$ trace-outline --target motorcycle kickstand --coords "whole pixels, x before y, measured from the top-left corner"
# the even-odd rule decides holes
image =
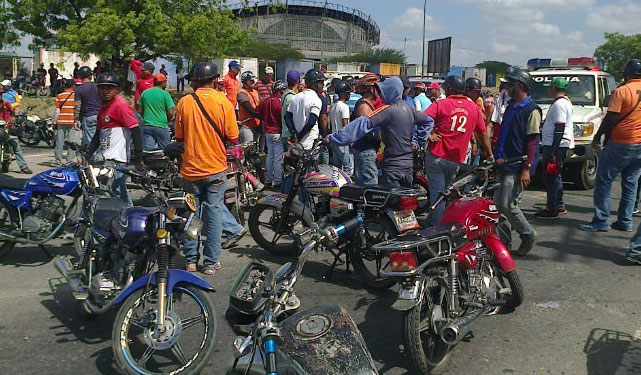
[[[53,259],[54,257],[46,248],[44,245],[38,245],[39,249],[50,259]]]
[[[334,256],[334,260],[328,272],[324,275],[323,274],[323,279],[327,280],[331,280],[331,276],[334,271],[340,260],[340,256],[344,253],[342,251],[336,252],[330,249],[329,252]]]

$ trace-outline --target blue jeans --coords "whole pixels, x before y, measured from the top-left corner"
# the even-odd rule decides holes
[[[458,163],[434,156],[431,152],[427,152],[426,159],[426,176],[429,182],[430,204],[432,205],[438,198],[440,193],[444,191],[451,183],[458,171],[459,167]],[[445,203],[440,203],[431,213],[431,226],[437,226],[440,224],[441,218],[445,209]]]
[[[92,116],[88,116],[81,119],[81,125],[83,132],[83,143],[87,148],[90,143],[92,139],[95,134],[96,130],[97,118],[97,114]]]
[[[20,168],[27,166],[26,159],[25,161],[24,156],[19,142],[18,141],[17,137],[12,136],[9,140],[9,144],[12,148],[18,164]]]
[[[142,127],[143,133],[143,149],[148,150],[162,149],[170,143],[170,134],[169,129],[151,125],[145,125]]]
[[[378,169],[376,163],[376,150],[371,149],[363,150],[358,150],[354,149],[354,161],[355,171],[354,179],[356,184],[361,185],[376,185],[378,182]]]
[[[410,188],[412,187],[413,179],[413,174],[411,171],[407,172],[382,170],[379,179],[380,184],[389,186],[398,187],[400,186]]]
[[[544,174],[544,182],[547,194],[547,207],[550,211],[554,212],[558,210],[558,207],[563,206],[563,186],[561,173],[555,176],[551,176],[545,173]],[[562,170],[567,155],[568,149],[567,147],[558,147],[555,154],[556,162]],[[544,170],[545,168],[545,164],[552,155],[552,146],[543,146],[543,156]]]
[[[272,182],[275,184],[281,184],[282,180],[282,169],[283,149],[281,141],[281,135],[277,134],[267,133],[266,136],[268,151],[266,163],[266,175],[265,179],[268,184]]]
[[[344,146],[340,146],[332,144],[332,159],[333,165],[342,170],[346,173],[351,176],[353,173],[353,160],[352,156],[350,152],[350,148],[348,145]]]
[[[601,153],[597,173],[593,199],[595,208],[595,213],[592,223],[596,226],[603,228],[609,228],[610,224],[609,222],[611,198],[611,187],[613,182],[619,173],[621,173],[622,179],[622,192],[621,199],[618,210],[618,220],[623,227],[631,228],[633,224],[632,221],[632,213],[635,202],[637,190],[637,186],[641,172],[641,144],[624,144],[608,142]]]
[[[228,226],[231,222],[235,220],[224,204],[224,198],[226,187],[226,172],[221,172],[201,180],[195,181],[186,181],[184,187],[185,191],[194,194],[196,198],[198,207],[197,214],[203,218],[204,224],[203,230],[207,237],[203,249],[203,255],[204,259],[203,263],[205,267],[213,267],[219,260],[221,252],[221,246],[223,227],[227,222]],[[198,263],[199,257],[198,240],[185,240],[183,250],[187,263],[194,264]]]
[[[323,144],[320,148],[319,155],[319,163],[322,164],[329,164],[330,160],[330,158],[329,149],[324,145]]]
[[[128,194],[127,187],[127,176],[121,172],[115,171],[111,186],[111,187],[114,192],[118,192],[119,199],[131,206],[133,204]],[[122,167],[128,165],[125,163],[113,160],[107,160],[103,163],[105,167],[114,167],[112,168]]]

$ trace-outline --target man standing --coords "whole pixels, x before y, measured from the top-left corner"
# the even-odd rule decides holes
[[[412,91],[412,87],[411,83],[408,78],[409,77],[401,77],[401,78],[403,85],[403,89],[404,89],[402,98],[404,102],[408,105],[413,109],[415,109],[415,105],[414,98],[410,96],[410,92]]]
[[[602,137],[606,135],[606,143],[599,157],[594,197],[595,214],[591,223],[580,226],[583,231],[607,231],[611,228],[619,231],[632,232],[632,213],[634,205],[637,185],[641,171],[641,60],[631,59],[626,64],[624,70],[625,84],[613,92],[608,108],[608,112],[593,140],[593,144],[598,149]],[[611,225],[609,221],[610,211],[611,185],[620,172],[622,177],[622,194],[618,212],[618,220]],[[635,235],[635,244],[629,254],[633,260],[638,258],[638,237]]]
[[[161,70],[160,68],[159,73],[163,74],[166,78],[167,80],[169,77],[168,72],[166,70],[165,64],[161,64]]]
[[[318,120],[321,112],[322,102],[320,95],[324,88],[325,75],[319,69],[311,69],[305,75],[305,83],[307,88],[295,95],[292,99],[288,107],[285,117],[286,124],[293,136],[294,140],[298,141],[307,150],[311,149],[319,136]]]
[[[273,81],[274,75],[274,71],[272,67],[266,66],[264,74],[263,79],[255,84],[255,88],[257,91],[261,102],[267,99],[271,96],[272,92]]]
[[[334,92],[338,97],[331,109],[329,117],[330,127],[331,133],[333,134],[339,131],[348,124],[350,117],[349,108],[346,103],[350,96],[352,91],[352,85],[344,81],[338,81],[334,88]],[[332,143],[333,165],[339,168],[349,175],[353,175],[353,161],[349,145],[340,146]]]
[[[93,70],[94,79],[97,79],[98,75],[102,74],[103,70],[103,68],[100,61],[97,61],[96,64],[95,68]]]
[[[117,75],[108,72],[98,75],[97,84],[102,103],[97,118],[97,130],[88,148],[88,155],[92,155],[98,150],[105,162],[105,167],[119,167],[127,164],[129,151],[128,142],[129,134],[133,141],[134,151],[132,159],[134,164],[142,164],[142,133],[133,110],[125,100],[118,94],[120,81]],[[128,176],[116,170],[112,184],[112,189],[118,192],[120,199],[125,202],[131,204],[126,185]]]
[[[19,142],[17,136],[10,135],[8,143],[13,150],[17,162],[20,169],[22,173],[27,174],[33,174],[32,170],[28,166],[25,159]],[[12,125],[11,120],[11,114],[15,112],[10,102],[2,97],[0,100],[0,120],[4,121],[8,124],[7,128],[10,130]],[[0,88],[0,94],[3,94],[3,90]]]
[[[2,99],[8,101],[14,111],[16,107],[21,104],[22,97],[18,93],[11,85],[11,80],[5,80],[1,82],[3,91],[2,95]]]
[[[286,113],[290,103],[293,98],[298,92],[298,88],[300,80],[300,71],[292,70],[287,73],[287,89],[283,94],[281,98],[282,107],[281,116],[281,123],[282,127],[281,136],[281,141],[283,148],[283,152],[286,152],[288,149],[288,141],[292,134],[289,129],[286,125],[285,118]]]
[[[212,275],[222,268],[219,259],[221,252],[221,240],[224,222],[233,220],[233,216],[225,209],[224,200],[226,185],[227,156],[225,142],[238,143],[238,130],[234,108],[221,92],[214,90],[214,80],[219,76],[218,67],[212,62],[200,62],[193,67],[188,76],[192,87],[196,88],[195,93],[183,97],[177,105],[176,124],[175,128],[177,141],[185,144],[181,172],[186,181],[185,191],[195,194],[199,206],[198,214],[206,217],[205,230],[207,237],[203,247],[204,267],[203,274]],[[197,240],[185,241],[184,252],[187,263],[186,270],[195,273],[200,255]],[[246,230],[241,227],[235,238],[240,238]],[[201,208],[207,211],[201,214]]]
[[[483,114],[483,119],[485,123],[485,109],[483,101],[481,97],[482,83],[478,78],[471,77],[465,80],[465,95],[471,100],[478,105],[481,110]],[[469,153],[468,151],[469,157],[466,163],[474,166],[478,166],[480,162],[480,157],[478,144],[475,139],[470,140]]]
[[[45,68],[45,67],[44,63],[40,63],[40,65],[36,72],[39,77],[42,81],[43,86],[45,85],[46,75],[47,75],[47,71]]]
[[[79,71],[80,66],[78,62],[74,62],[74,66],[73,75],[74,80],[79,78],[78,73],[78,69]]]
[[[52,97],[54,97],[59,93],[57,92],[58,88],[57,79],[59,75],[59,71],[55,67],[53,63],[50,63],[50,67],[48,71],[49,76],[50,80],[50,92]]]
[[[127,78],[125,88],[125,94],[127,95],[131,95],[133,90],[136,85],[136,80],[137,82],[136,75],[130,65],[127,69]]]
[[[376,164],[377,154],[380,144],[380,137],[378,131],[374,131],[361,138],[353,144],[354,168],[354,179],[356,184],[363,185],[376,185],[378,182],[378,169]],[[380,80],[379,76],[375,74],[366,74],[357,83],[356,89],[362,97],[357,102],[351,116],[352,121],[361,116],[367,116],[384,104],[375,86]]]
[[[496,159],[509,159],[527,156],[526,161],[521,164],[506,166],[503,174],[499,177],[500,185],[495,194],[495,201],[498,205],[501,212],[508,217],[513,229],[518,232],[522,241],[520,247],[512,254],[519,255],[526,255],[532,248],[536,239],[536,231],[527,220],[518,205],[518,197],[524,189],[530,185],[531,177],[535,173],[538,160],[540,127],[542,114],[540,107],[532,100],[528,93],[534,83],[531,77],[527,72],[516,70],[507,75],[507,87],[510,97],[503,119],[497,145]]]
[[[97,116],[99,112],[101,104],[101,99],[97,87],[92,81],[92,77],[93,73],[90,67],[84,66],[79,69],[78,74],[79,78],[82,79],[82,84],[77,87],[75,91],[74,102],[75,108],[74,113],[74,117],[76,124],[76,128],[81,128],[83,133],[83,144],[88,147],[96,132]]]
[[[233,108],[237,108],[237,98],[239,90],[240,85],[239,81],[237,77],[239,74],[242,67],[237,61],[233,60],[228,64],[229,70],[228,74],[224,78],[224,86],[227,97],[232,104]]]
[[[282,129],[281,114],[282,110],[281,95],[287,89],[287,85],[282,81],[276,81],[273,86],[272,90],[273,94],[267,99],[261,102],[256,111],[262,120],[265,131],[268,150],[266,165],[266,173],[265,180],[267,186],[272,186],[279,189],[282,181],[282,168],[283,148],[281,142],[281,133]]]
[[[61,93],[57,95],[55,102],[57,116],[56,121],[57,128],[56,132],[55,165],[62,166],[62,159],[63,149],[65,141],[79,143],[80,139],[80,128],[76,126],[74,114],[75,106],[75,99],[74,91],[75,83],[73,79],[67,79],[65,82],[65,90]],[[76,158],[76,152],[70,148],[67,152],[66,162],[73,162]]]
[[[445,99],[446,95],[442,94],[441,87],[438,83],[434,82],[433,81],[427,88],[430,94],[428,99],[429,99],[433,102],[439,100]]]
[[[549,109],[541,131],[542,135],[542,148],[543,156],[542,160],[545,164],[544,171],[544,179],[547,195],[547,206],[542,210],[534,215],[539,219],[556,219],[561,214],[567,213],[563,204],[563,188],[561,172],[569,149],[574,149],[573,112],[572,103],[566,95],[566,90],[568,83],[565,78],[555,78],[550,84],[543,84],[548,88],[550,97],[555,100]]]
[[[256,77],[252,72],[246,71],[241,74],[241,80],[243,85],[242,89],[238,92],[237,98],[238,106],[238,118],[240,137],[241,143],[249,142],[258,140],[259,134],[260,120],[259,116],[256,112],[256,109],[260,103],[258,91],[255,89]]]
[[[433,120],[428,119],[426,115],[408,107],[402,100],[403,84],[399,78],[394,77],[378,82],[374,86],[375,90],[382,99],[385,105],[365,116],[361,116],[337,132],[328,137],[333,145],[348,145],[372,132],[376,129],[380,129],[381,136],[385,146],[385,153],[380,165],[381,175],[380,179],[381,183],[390,186],[398,186],[411,187],[413,180],[413,141],[414,125],[418,125],[421,129],[420,133],[427,137],[433,125]]]
[[[427,97],[425,93],[426,89],[426,85],[423,83],[417,83],[414,89],[415,91],[415,95],[414,99],[415,107],[416,111],[421,112],[426,111],[431,104],[431,100]]]
[[[179,92],[184,91],[184,86],[185,74],[182,65],[182,63],[179,63],[176,67],[177,87],[176,91]]]
[[[150,62],[143,63],[138,60],[132,59],[130,64],[131,68],[135,75],[137,80],[136,83],[136,87],[134,96],[134,100],[136,111],[140,111],[139,105],[137,104],[142,92],[153,87],[154,85],[154,78],[153,73],[155,69],[154,65]],[[142,120],[140,117],[139,121],[142,125]]]
[[[166,75],[159,73],[154,76],[154,87],[144,91],[137,103],[140,109],[140,113],[143,118],[144,123],[143,130],[143,148],[149,150],[158,149],[162,149],[170,143],[170,134],[168,122],[174,118],[176,111],[173,100],[170,95],[166,90],[167,80]]]
[[[434,120],[434,128],[429,137],[429,150],[426,154],[426,174],[430,184],[430,203],[434,203],[456,175],[460,165],[464,163],[470,142],[475,135],[479,139],[489,158],[493,157],[490,149],[489,138],[486,133],[484,117],[477,105],[464,95],[465,83],[461,76],[448,76],[444,83],[446,99],[438,100],[429,107],[425,114]],[[439,226],[446,205],[442,202],[431,214],[432,226]]]

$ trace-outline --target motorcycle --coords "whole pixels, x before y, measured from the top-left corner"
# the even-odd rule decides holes
[[[35,76],[23,86],[22,92],[29,96],[44,97],[49,95],[48,91],[45,87],[45,77]]]
[[[226,315],[232,324],[246,321],[252,324],[236,326],[243,334],[234,341],[234,357],[226,369],[226,375],[261,375],[280,374],[303,375],[342,375],[347,374],[374,375],[378,373],[361,334],[351,316],[340,305],[320,306],[299,313],[300,299],[295,295],[294,286],[300,275],[309,253],[323,243],[330,247],[337,233],[354,234],[358,226],[358,221],[354,221],[323,230],[310,229],[296,236],[302,250],[296,260],[281,267],[275,275],[269,268],[253,261],[242,270],[233,285],[230,295],[230,304]]]
[[[26,116],[26,120],[22,125],[18,135],[19,140],[25,145],[30,146],[37,146],[42,140],[51,148],[55,148],[56,142],[55,131],[52,118],[40,119],[37,115]]]
[[[10,135],[10,130],[7,126],[7,122],[3,120],[0,120],[0,171],[3,173],[8,173],[10,165],[15,158],[13,153],[13,149],[9,143]]]
[[[452,348],[469,333],[473,322],[481,316],[495,313],[512,311],[522,303],[524,295],[514,260],[497,232],[500,216],[496,204],[489,198],[483,196],[488,186],[489,174],[494,173],[506,164],[522,163],[523,157],[499,164],[495,163],[464,173],[451,184],[431,207],[432,210],[445,199],[451,200],[445,210],[439,227],[418,230],[378,244],[374,248],[389,255],[389,262],[381,267],[381,274],[399,281],[400,287],[398,297],[392,308],[404,311],[403,326],[405,346],[413,368],[419,373],[425,374],[443,367]]]
[[[327,248],[335,258],[329,272],[331,273],[343,255],[347,256],[347,268],[351,262],[365,284],[371,288],[384,289],[394,285],[394,280],[384,277],[378,272],[386,254],[372,250],[372,245],[412,229],[419,228],[414,211],[418,206],[419,191],[402,187],[368,186],[364,187],[352,184],[351,177],[338,168],[330,165],[318,165],[314,156],[321,142],[317,141],[311,150],[305,150],[299,145],[292,146],[285,155],[283,165],[284,175],[290,175],[293,180],[293,185],[288,195],[280,194],[267,195],[259,200],[249,214],[249,229],[253,238],[257,244],[273,254],[291,256],[296,254],[293,233],[296,228],[317,226],[323,227],[346,220],[346,218],[357,218],[360,223],[357,235],[341,239],[335,248]],[[297,198],[298,192],[302,189],[302,199]]]
[[[81,302],[86,314],[102,314],[114,308],[118,310],[112,329],[112,347],[116,364],[125,374],[197,374],[207,363],[213,347],[216,329],[215,307],[209,295],[214,290],[206,280],[185,271],[176,269],[176,257],[180,253],[181,236],[194,240],[199,239],[203,223],[197,215],[195,197],[189,194],[166,198],[160,193],[157,198],[163,203],[157,208],[130,207],[114,198],[99,198],[90,214],[92,225],[85,230],[81,251],[73,261],[68,257],[59,256],[54,261],[54,266],[69,283],[75,299]],[[151,193],[157,193],[155,184],[148,183],[145,175],[121,167],[116,169],[128,175]]]

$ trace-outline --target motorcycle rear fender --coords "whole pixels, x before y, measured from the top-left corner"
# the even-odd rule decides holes
[[[302,217],[303,221],[307,226],[311,226],[314,221],[314,219],[310,209],[305,207],[305,205],[297,199],[294,199],[291,204],[290,211],[298,216]],[[287,195],[281,194],[271,194],[273,195],[268,195],[258,200],[257,206],[262,205],[273,207],[277,208],[279,211],[282,210],[283,206],[287,199]]]
[[[426,279],[417,279],[410,285],[406,286],[402,284],[400,286],[397,300],[393,303],[391,307],[396,310],[401,311],[407,311],[413,308],[421,302],[424,290],[427,284]]]
[[[482,238],[484,244],[490,248],[493,254],[494,260],[495,258],[500,268],[506,273],[516,269],[516,265],[512,257],[510,252],[502,241],[496,233],[490,233]]]
[[[194,285],[202,289],[209,291],[214,291],[214,289],[208,282],[201,278],[186,271],[181,270],[171,269],[168,272],[167,295],[171,295],[175,286],[179,283],[184,283]],[[146,275],[138,279],[134,282],[117,297],[114,301],[114,305],[120,304],[130,295],[139,289],[144,288],[148,283],[151,284],[156,285],[156,272]]]

